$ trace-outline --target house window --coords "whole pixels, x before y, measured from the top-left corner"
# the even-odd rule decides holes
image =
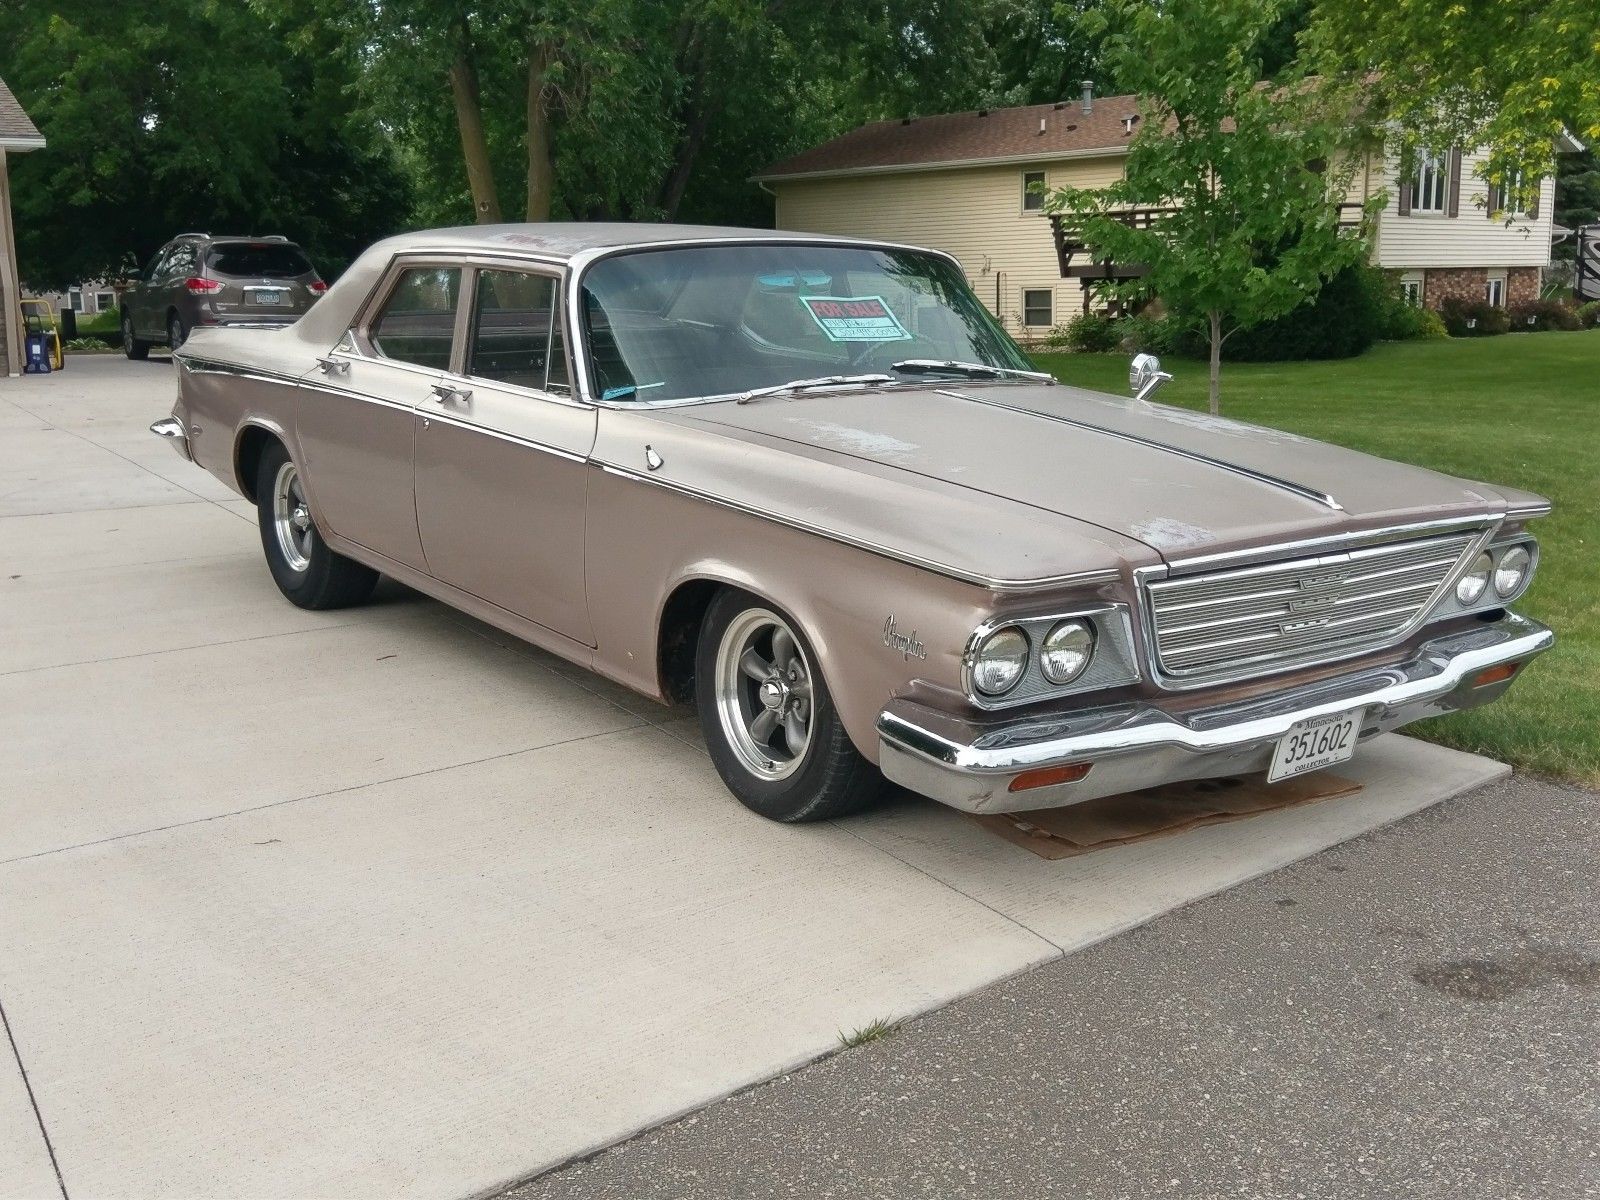
[[[114,293],[110,291],[101,291],[96,294],[97,307],[97,311],[101,313],[112,311],[116,306]]]
[[[1435,154],[1426,154],[1420,158],[1412,186],[1412,213],[1441,213],[1445,212],[1448,183],[1447,167],[1443,157]]]
[[[1046,176],[1045,171],[1026,171],[1022,173],[1022,211],[1027,212],[1037,212],[1042,211],[1045,199],[1043,192]]]
[[[1504,307],[1504,296],[1505,280],[1501,278],[1489,278],[1486,283],[1486,302],[1493,307]]]
[[[70,289],[69,296],[71,309],[76,313],[82,313],[84,310],[84,296],[80,288]]]
[[[1047,288],[1036,290],[1023,290],[1023,324],[1027,327],[1051,327],[1053,323],[1053,292]]]
[[[1421,308],[1423,301],[1423,278],[1419,275],[1402,277],[1400,285],[1402,297],[1409,306]]]

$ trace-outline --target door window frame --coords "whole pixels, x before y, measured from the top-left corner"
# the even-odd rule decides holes
[[[358,357],[434,378],[455,373],[463,351],[463,306],[461,302],[468,272],[465,265],[459,259],[438,255],[395,256],[379,283],[357,314],[346,337]],[[452,325],[452,342],[446,368],[431,367],[388,356],[382,352],[372,335],[373,324],[383,313],[405,274],[413,270],[430,269],[456,270],[460,273]],[[348,354],[342,339],[332,352]]]
[[[594,407],[579,400],[576,395],[574,350],[566,319],[566,291],[569,273],[558,264],[535,262],[527,260],[507,261],[475,257],[463,261],[463,278],[460,298],[467,302],[462,304],[457,326],[460,354],[452,359],[455,378],[477,385],[579,408]],[[526,274],[551,279],[553,284],[550,340],[554,335],[559,321],[569,392],[564,393],[529,387],[468,373],[467,353],[476,317],[478,276],[485,271]],[[551,343],[548,339],[546,377],[548,382],[548,349]]]

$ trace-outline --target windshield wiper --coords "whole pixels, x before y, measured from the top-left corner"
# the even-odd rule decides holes
[[[908,359],[893,363],[890,369],[896,372],[908,374],[923,374],[935,372],[943,372],[973,378],[1018,378],[1053,384],[1058,381],[1050,373],[980,363],[948,360]]]
[[[857,375],[840,375],[794,380],[781,384],[746,391],[739,396],[736,403],[745,404],[759,397],[800,391],[812,388],[845,385],[865,385],[890,384],[898,382],[893,376],[885,374],[861,374]]]

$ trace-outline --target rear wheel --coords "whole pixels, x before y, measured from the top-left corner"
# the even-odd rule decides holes
[[[786,616],[751,595],[729,590],[715,598],[702,625],[696,656],[696,701],[703,730],[714,765],[730,790],[748,808],[771,819],[787,822],[824,820],[858,811],[873,802],[884,790],[883,776],[856,750],[838,717],[830,695],[805,638]]]
[[[168,334],[168,345],[174,351],[178,350],[186,340],[187,332],[184,327],[181,317],[178,313],[174,312],[169,315],[167,328]]]
[[[136,337],[131,314],[124,312],[121,319],[121,330],[124,353],[128,359],[142,361],[148,357],[150,343]]]
[[[369,597],[379,577],[377,572],[329,549],[312,520],[297,466],[281,443],[274,442],[263,451],[256,480],[258,519],[265,556],[277,587],[293,604],[306,609],[331,609],[360,604]]]

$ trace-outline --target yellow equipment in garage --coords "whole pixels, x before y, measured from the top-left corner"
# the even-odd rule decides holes
[[[61,370],[64,366],[64,344],[56,317],[49,302],[41,299],[21,299],[20,304],[24,336],[44,334],[47,339],[52,370]]]

